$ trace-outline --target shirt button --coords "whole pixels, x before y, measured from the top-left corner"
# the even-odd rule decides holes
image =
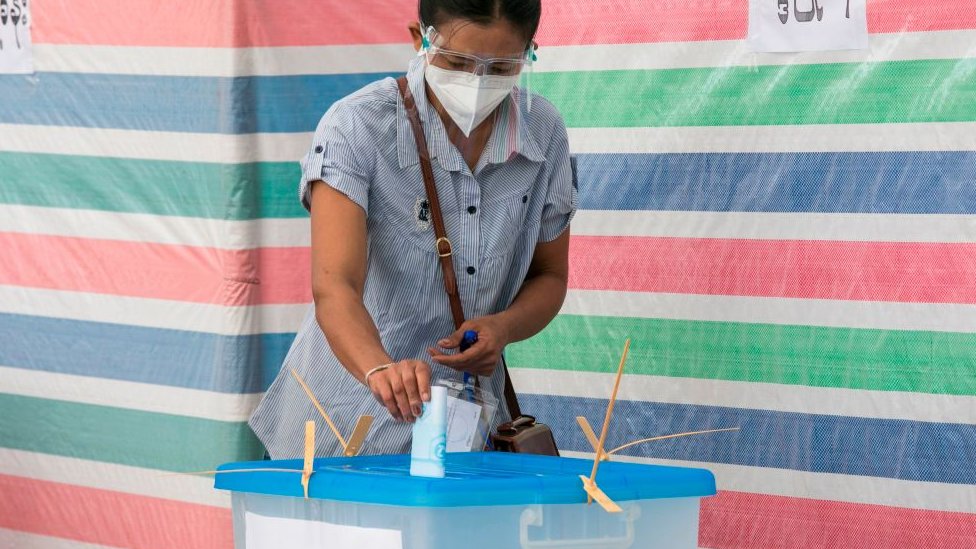
[[[322,153],[324,149],[323,148],[320,144],[319,146],[316,146],[314,150],[316,154],[318,154]]]
[[[522,204],[527,203],[528,198],[527,195],[524,195],[522,198]]]
[[[468,213],[473,215],[474,214],[477,212],[477,208],[474,206],[469,206],[467,209]]]
[[[471,275],[475,274],[476,270],[473,266],[468,266],[466,270],[469,275]]]

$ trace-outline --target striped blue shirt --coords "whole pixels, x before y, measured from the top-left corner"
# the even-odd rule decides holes
[[[320,121],[305,159],[299,193],[303,204],[309,208],[309,183],[320,179],[344,194],[365,210],[367,222],[367,271],[363,302],[377,327],[386,352],[396,360],[413,358],[431,362],[425,350],[455,330],[444,288],[415,142],[395,80],[388,78],[369,85],[333,104]],[[525,94],[519,88],[497,108],[495,128],[473,173],[457,148],[449,141],[440,117],[426,100],[423,59],[419,57],[409,64],[408,83],[416,100],[432,158],[434,175],[447,233],[452,243],[460,296],[467,319],[505,311],[523,284],[537,243],[554,240],[567,229],[576,207],[565,125],[555,108],[540,96],[533,96],[531,112],[525,109]],[[303,455],[304,421],[317,420],[316,456],[341,455],[341,447],[289,371],[294,368],[304,378],[345,437],[361,414],[374,415],[374,422],[362,453],[408,453],[412,425],[395,421],[369,390],[344,369],[328,346],[311,306],[278,374],[248,423],[275,459]],[[504,377],[500,364],[492,377],[480,379],[502,404]],[[459,380],[459,372],[433,363],[433,379]],[[509,418],[503,404],[495,423]]]

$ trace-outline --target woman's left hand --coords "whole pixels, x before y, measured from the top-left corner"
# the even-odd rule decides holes
[[[508,331],[504,322],[495,315],[490,315],[465,321],[462,326],[448,337],[437,342],[440,349],[433,347],[429,348],[428,352],[432,359],[438,363],[456,370],[483,376],[491,376],[501,357],[502,352],[508,341]],[[463,333],[468,330],[472,330],[478,333],[478,341],[463,352],[449,355],[442,351],[459,348]]]

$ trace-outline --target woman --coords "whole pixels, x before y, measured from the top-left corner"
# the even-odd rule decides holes
[[[395,79],[388,78],[367,86],[335,103],[323,116],[304,161],[300,197],[311,213],[313,309],[309,312],[275,380],[249,422],[274,459],[301,456],[305,420],[318,420],[317,455],[341,455],[341,448],[289,371],[298,371],[345,435],[363,413],[376,417],[362,453],[404,453],[409,451],[411,424],[420,414],[434,380],[458,380],[464,372],[478,376],[483,387],[504,403],[501,355],[507,343],[527,339],[545,327],[560,309],[567,287],[569,225],[576,206],[564,123],[552,105],[538,96],[531,98],[514,84],[534,55],[534,38],[541,12],[540,0],[419,0],[419,21],[408,26],[418,55],[410,64],[406,78],[423,124],[447,234],[453,245],[453,259],[466,323],[455,331],[435,244],[435,239],[415,142]],[[462,353],[457,350],[465,330],[477,331],[478,341]],[[510,417],[502,404],[496,424]]]

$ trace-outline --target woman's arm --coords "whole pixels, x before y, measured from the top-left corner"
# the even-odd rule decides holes
[[[567,291],[569,267],[568,259],[570,231],[568,227],[559,237],[552,241],[537,244],[526,279],[511,306],[506,310],[496,315],[507,327],[507,344],[530,338],[548,325],[557,314],[562,306]]]
[[[491,375],[506,344],[530,338],[543,329],[556,316],[562,305],[567,291],[568,277],[569,227],[562,234],[552,241],[537,244],[525,281],[509,308],[497,314],[469,320],[450,336],[437,343],[443,349],[458,348],[463,332],[470,329],[478,332],[478,342],[462,354],[446,355],[436,348],[429,348],[428,352],[434,360],[448,367],[481,375]]]
[[[391,367],[370,376],[369,387],[378,401],[385,405],[393,417],[399,420],[412,421],[422,412],[421,400],[429,400],[430,366],[419,360],[394,361],[384,350],[378,330],[363,303],[367,258],[366,214],[362,208],[345,195],[319,180],[311,183],[311,241],[312,287],[316,318],[331,348],[341,363],[356,379],[363,381],[366,373],[377,366],[393,363]]]

